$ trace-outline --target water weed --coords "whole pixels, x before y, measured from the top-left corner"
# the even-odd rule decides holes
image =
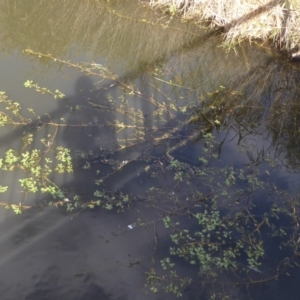
[[[268,153],[260,153],[257,159],[249,152],[249,164],[243,166],[223,163],[220,155],[222,143],[215,138],[216,133],[232,119],[241,125],[249,116],[235,100],[243,101],[243,93],[222,86],[216,91],[205,93],[193,104],[184,99],[177,101],[164,95],[160,86],[154,86],[159,95],[163,95],[165,100],[160,102],[140,90],[134,84],[119,78],[107,68],[99,64],[76,64],[26,49],[27,54],[36,55],[101,78],[113,81],[114,92],[108,94],[106,101],[100,102],[89,98],[80,105],[63,100],[64,94],[57,90],[53,92],[29,80],[25,82],[25,87],[34,89],[37,93],[58,99],[70,115],[70,119],[62,117],[57,121],[53,121],[50,115],[39,115],[31,108],[26,108],[31,117],[26,116],[20,103],[9,99],[4,92],[0,92],[0,127],[21,129],[20,145],[6,150],[0,159],[0,174],[14,173],[18,181],[18,187],[24,197],[22,202],[1,201],[0,205],[19,214],[25,209],[47,206],[60,207],[75,215],[85,209],[99,208],[120,213],[136,205],[140,205],[145,209],[157,210],[158,218],[150,224],[161,223],[169,235],[164,242],[167,246],[167,254],[153,253],[153,266],[145,275],[146,285],[154,294],[163,291],[172,293],[179,297],[187,286],[202,288],[208,285],[212,286],[209,297],[222,300],[218,286],[245,286],[267,282],[287,273],[290,266],[297,266],[298,246],[298,214],[299,208],[298,199],[281,190],[262,173],[259,166],[260,158],[265,158],[266,163],[272,160]],[[270,238],[279,238],[283,258],[270,266],[271,271],[265,272],[273,254],[267,243]],[[72,140],[89,141],[83,148],[79,142],[76,147],[66,146],[59,138],[59,132],[66,129]],[[201,150],[196,162],[186,155],[180,155],[194,143],[201,145]],[[131,179],[146,190],[135,194],[124,191],[124,186]],[[88,179],[82,186],[71,180],[68,184],[59,185],[59,179],[67,176],[84,177]],[[147,113],[131,104],[137,99],[144,101],[151,109]],[[184,263],[193,270],[194,276],[182,275],[180,267]],[[13,188],[8,185],[0,185],[1,200]],[[144,221],[138,220],[125,229],[130,230],[146,225]],[[112,132],[115,138],[112,142],[104,140],[105,132]],[[156,248],[159,243],[158,234],[154,226]],[[28,204],[28,197],[35,197],[34,204]],[[88,119],[81,119],[87,113]],[[281,226],[284,218],[286,226]],[[233,113],[234,109],[239,110],[237,114]],[[168,85],[170,82],[158,81]],[[251,113],[256,114],[255,107]],[[222,294],[224,300],[228,295]],[[155,150],[161,147],[161,152]]]

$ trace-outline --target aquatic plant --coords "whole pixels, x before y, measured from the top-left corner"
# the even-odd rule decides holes
[[[117,93],[108,94],[106,102],[88,98],[80,107],[64,98],[64,94],[57,90],[53,91],[29,80],[25,84],[25,88],[32,88],[43,97],[53,97],[70,115],[70,119],[60,118],[53,122],[50,112],[40,116],[31,108],[24,109],[20,103],[9,99],[4,92],[0,92],[0,125],[5,128],[15,128],[19,134],[20,146],[6,150],[0,160],[0,175],[12,172],[16,175],[23,199],[20,203],[4,200],[11,187],[6,185],[0,185],[1,200],[0,205],[19,214],[25,209],[46,206],[62,207],[74,215],[85,209],[101,208],[111,211],[121,212],[135,205],[157,211],[159,217],[151,222],[155,232],[153,256],[153,267],[146,274],[147,287],[154,293],[165,291],[181,296],[187,285],[202,290],[206,286],[212,286],[209,297],[214,300],[222,297],[219,286],[249,286],[273,280],[288,272],[289,267],[297,266],[298,246],[299,202],[297,197],[292,197],[279,189],[269,178],[271,169],[261,174],[258,160],[249,154],[249,164],[245,166],[221,164],[220,149],[223,144],[215,139],[214,134],[229,122],[241,124],[252,118],[258,118],[262,107],[251,106],[250,113],[243,108],[244,93],[221,86],[218,90],[201,94],[201,103],[187,103],[182,99],[176,101],[161,91],[160,86],[153,86],[159,95],[164,95],[165,101],[159,102],[153,97],[146,95],[133,84],[116,77],[109,69],[99,64],[77,64],[27,49],[26,54],[42,57],[110,81],[109,86],[116,87]],[[94,129],[102,133],[112,130],[114,134],[127,131],[125,136],[90,149],[67,147],[59,143],[59,133],[62,129],[71,131],[75,138],[95,138]],[[122,186],[112,189],[108,182],[118,183],[125,178],[133,178],[138,182],[148,181],[147,192],[140,194],[129,194],[122,191]],[[201,146],[201,154],[196,163],[177,154],[196,140]],[[83,173],[90,181],[86,190],[74,180],[61,186],[54,179]],[[131,106],[132,99],[140,99],[153,107],[151,116],[145,116],[142,110]],[[282,257],[275,262],[270,260],[273,254],[267,242],[272,238],[282,251]],[[168,240],[159,240],[160,232],[155,228],[163,224],[169,235]],[[184,263],[191,267],[192,276],[182,275],[180,267]],[[168,248],[167,256],[157,252],[157,248],[163,242]],[[146,225],[143,221],[138,220],[128,226],[127,230]],[[160,78],[160,83],[176,88],[177,83]],[[163,154],[156,155],[153,148],[163,145]],[[88,120],[76,119],[88,112]],[[104,112],[106,117],[112,114],[112,119],[101,118]],[[145,122],[151,117],[151,127]],[[268,152],[261,156],[266,161]],[[128,174],[127,169],[133,169],[133,174]],[[31,196],[35,201],[28,203]],[[162,76],[158,68],[156,74]],[[139,168],[131,168],[136,163]]]
[[[208,163],[214,160],[215,143],[210,133],[203,138],[206,142],[208,151],[203,153],[204,157],[198,159],[205,163],[199,168],[185,165],[185,178],[181,188],[185,192],[177,192],[171,196],[169,192],[163,188],[159,191],[160,197],[165,199],[167,210],[160,205],[161,218],[166,229],[170,233],[169,256],[156,261],[151,271],[146,273],[147,277],[147,287],[154,292],[162,290],[173,293],[178,296],[182,296],[182,290],[188,285],[194,285],[196,289],[211,286],[210,292],[212,299],[223,299],[224,294],[219,297],[213,295],[223,287],[236,286],[250,287],[256,283],[261,283],[277,279],[284,274],[288,274],[288,269],[292,266],[297,266],[298,241],[299,205],[298,198],[290,196],[268,182],[254,165],[244,168],[224,167],[218,171]],[[182,276],[177,265],[181,265],[183,261],[193,266],[193,270],[198,273],[199,278]],[[183,169],[183,165],[173,160],[168,168],[174,175],[174,180],[178,181],[176,174]],[[272,263],[270,261],[274,251],[271,247],[279,247],[283,253],[280,259]],[[202,186],[198,189],[190,189],[188,194],[183,185],[190,183],[193,187]],[[278,243],[269,239],[278,238]],[[152,194],[158,192],[150,190]],[[273,246],[268,245],[269,241]]]

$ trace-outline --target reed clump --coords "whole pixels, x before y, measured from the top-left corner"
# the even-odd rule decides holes
[[[160,8],[168,11],[172,14],[180,14],[186,19],[192,19],[195,21],[209,21],[212,26],[220,27],[224,30],[225,36],[225,44],[232,46],[244,40],[260,40],[262,41],[271,40],[279,50],[285,50],[291,53],[300,49],[300,1],[296,0],[150,0],[150,5],[155,8]]]

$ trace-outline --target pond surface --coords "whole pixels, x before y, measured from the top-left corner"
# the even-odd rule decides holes
[[[299,66],[272,55],[264,48],[242,44],[231,50],[221,46],[222,36],[200,25],[180,21],[171,15],[152,11],[138,1],[39,1],[0,1],[0,35],[1,39],[0,66],[0,90],[6,92],[0,98],[0,188],[8,189],[0,195],[0,263],[1,267],[0,286],[1,299],[119,299],[174,299],[179,291],[184,299],[298,299],[299,289],[296,281],[299,275],[298,264],[299,171],[300,145]],[[192,245],[217,245],[217,252],[205,261]],[[228,267],[217,268],[218,256],[224,258],[220,263],[225,264],[229,250],[242,252],[234,264],[229,258]],[[213,221],[217,224],[205,237],[209,242],[199,242],[200,231],[210,226]],[[231,247],[228,239],[242,239],[244,249]],[[176,273],[163,273],[173,268],[164,259],[171,257]],[[174,256],[168,248],[183,245]],[[261,245],[265,252],[259,255]],[[183,249],[192,251],[188,255]],[[237,215],[241,210],[245,215]]]

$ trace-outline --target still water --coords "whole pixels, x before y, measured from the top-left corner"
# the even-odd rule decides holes
[[[33,172],[24,162],[14,169],[0,170],[0,186],[8,186],[8,190],[0,196],[0,287],[1,299],[92,299],[175,299],[175,294],[165,293],[151,281],[145,288],[147,274],[166,282],[166,277],[157,271],[171,244],[169,231],[165,229],[163,218],[169,215],[193,231],[198,225],[188,217],[202,210],[197,206],[193,207],[196,193],[219,195],[222,214],[227,212],[229,206],[236,213],[238,205],[245,208],[253,202],[258,207],[248,219],[264,211],[266,206],[288,193],[295,201],[292,207],[293,217],[298,216],[299,146],[299,67],[269,54],[264,48],[243,44],[230,51],[221,45],[222,37],[200,25],[180,21],[170,15],[154,12],[138,1],[0,1],[0,67],[0,88],[12,101],[20,104],[20,108],[0,130],[0,155],[4,160],[10,148],[20,154],[36,149],[42,152],[39,162],[53,171],[43,175],[37,192],[28,192],[29,186],[19,184]],[[202,274],[198,277],[199,269],[183,259],[175,258],[177,271],[184,277],[192,278],[192,282],[183,287],[182,299],[221,299],[222,294],[236,299],[298,299],[297,269],[289,269],[290,277],[278,276],[288,254],[296,261],[298,232],[288,229],[295,242],[295,252],[279,252],[280,239],[267,237],[254,226],[253,232],[263,236],[267,255],[266,262],[257,268],[245,267],[244,256],[240,260],[240,270],[247,270],[238,285],[224,283],[231,275],[225,272],[215,276],[220,281],[212,282]],[[213,190],[222,180],[222,169],[231,167],[248,175],[257,174],[264,187],[258,192],[248,191],[242,180],[237,183],[247,196],[231,198],[232,186],[221,193]],[[70,150],[72,172],[67,172],[68,162],[58,159],[58,147]],[[201,161],[209,144],[205,137],[208,133],[215,138],[213,156]],[[40,189],[50,185],[62,191],[54,201],[49,193],[41,193]],[[25,208],[20,216],[4,206],[20,203]],[[284,217],[275,224],[285,229],[295,226]],[[210,175],[200,180],[194,177],[207,166]],[[1,102],[1,112],[8,113],[10,104]],[[27,80],[32,81],[30,87],[23,86]],[[65,95],[58,98],[56,89]],[[55,169],[61,163],[62,173]],[[192,178],[188,185],[186,177]],[[251,284],[255,279],[261,283]]]

